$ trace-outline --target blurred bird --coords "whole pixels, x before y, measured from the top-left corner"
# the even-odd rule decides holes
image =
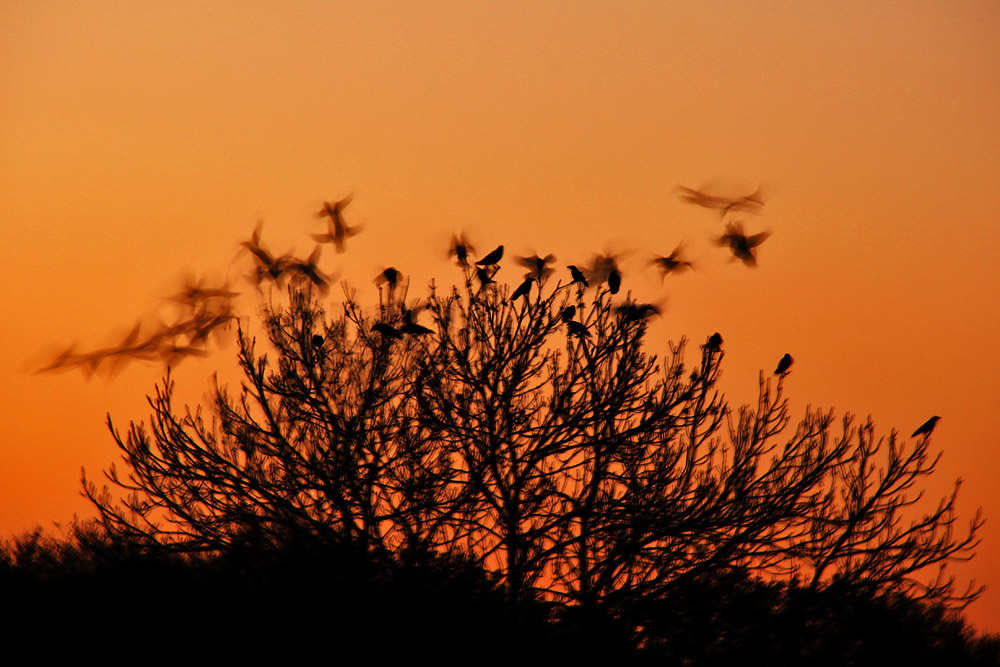
[[[531,275],[527,275],[524,280],[517,288],[511,296],[509,301],[513,301],[521,297],[527,297],[530,292],[530,288],[535,279]]]
[[[754,192],[744,196],[732,197],[713,195],[691,188],[679,186],[675,189],[680,191],[679,197],[688,203],[711,209],[719,210],[722,217],[731,212],[741,212],[758,213],[763,207],[765,202],[760,187]]]
[[[657,266],[661,272],[661,280],[665,278],[668,274],[675,272],[681,272],[687,269],[693,268],[690,262],[680,258],[682,246],[678,245],[673,252],[666,256],[656,255],[650,264]]]
[[[476,266],[490,266],[498,264],[504,253],[504,246],[500,244],[497,248],[476,262]]]
[[[649,303],[643,303],[627,302],[616,307],[615,310],[623,322],[640,321],[661,313],[660,307]]]
[[[329,288],[329,277],[318,268],[318,262],[321,252],[322,246],[317,245],[307,260],[293,260],[288,263],[287,269],[294,272],[307,279],[319,288],[321,293],[325,295]]]
[[[397,269],[393,267],[387,267],[377,275],[374,281],[378,286],[388,285],[390,294],[394,293],[399,282],[402,276],[401,272]]]
[[[517,262],[529,270],[529,276],[538,281],[542,281],[555,271],[547,266],[555,260],[555,256],[551,254],[541,257],[536,254],[528,257],[515,257]]]
[[[725,233],[716,240],[716,244],[722,246],[728,246],[735,258],[740,260],[749,267],[756,267],[757,263],[756,259],[755,248],[770,236],[770,232],[764,232],[749,236],[745,235],[740,222],[731,222],[726,225]]]
[[[453,235],[450,247],[448,253],[449,258],[455,256],[458,265],[464,268],[469,268],[469,254],[475,252],[474,248],[462,232],[457,235]]]
[[[589,332],[583,324],[575,320],[571,320],[566,323],[570,334],[582,338],[589,337]]]
[[[723,342],[722,336],[717,332],[716,332],[710,336],[707,342],[705,347],[710,350],[718,350]]]
[[[476,268],[476,277],[480,284],[480,290],[486,287],[486,285],[495,283],[493,277],[497,271],[491,271],[488,266],[480,266]]]
[[[925,434],[929,436],[933,431],[937,422],[941,418],[938,416],[933,416],[923,424],[916,430],[913,433],[911,437],[916,437]]]
[[[378,322],[372,326],[372,330],[379,333],[385,337],[395,339],[402,338],[402,334],[397,329],[390,325],[382,322]]]
[[[568,267],[571,273],[573,279],[571,284],[576,283],[580,283],[585,287],[589,287],[588,281],[586,277],[580,269],[574,265],[569,265]]]
[[[435,332],[431,329],[419,324],[416,319],[425,306],[415,305],[409,308],[404,304],[400,305],[403,324],[401,328],[402,333],[413,335],[421,335]]]
[[[320,243],[332,242],[335,247],[337,253],[343,253],[345,249],[345,240],[359,233],[361,228],[359,226],[349,227],[343,219],[343,210],[351,201],[354,195],[349,195],[343,199],[331,203],[324,200],[323,207],[316,216],[322,218],[328,218],[328,232],[321,234],[312,234],[313,238]]]
[[[780,360],[775,371],[774,370],[774,375],[782,375],[786,373],[794,361],[793,357],[789,354],[787,352]]]
[[[311,344],[313,348],[318,349],[322,347],[326,339],[322,336],[317,334],[312,336],[311,340]]]
[[[567,323],[573,319],[575,315],[576,311],[576,306],[570,305],[562,310],[560,314],[562,321]]]

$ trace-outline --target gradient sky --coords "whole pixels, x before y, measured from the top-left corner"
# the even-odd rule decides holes
[[[372,276],[389,264],[411,276],[411,297],[458,277],[443,257],[451,231],[464,228],[483,253],[503,242],[511,253],[554,252],[562,263],[585,263],[596,250],[626,251],[625,286],[642,299],[669,299],[649,341],[654,352],[685,335],[698,342],[717,329],[726,340],[722,387],[736,404],[754,399],[760,369],[770,372],[785,351],[797,359],[786,388],[798,417],[808,404],[872,416],[881,430],[909,433],[933,414],[942,415],[932,446],[944,456],[925,488],[935,501],[961,476],[960,518],[966,522],[980,506],[988,519],[976,560],[954,569],[961,582],[973,577],[990,588],[967,614],[981,629],[1000,632],[1000,285],[997,189],[1000,171],[1000,3],[966,3],[602,2],[45,2],[7,0],[0,4],[0,225],[3,241],[0,364],[0,535],[91,514],[80,494],[80,466],[94,478],[118,456],[103,421],[109,411],[120,428],[149,414],[145,399],[163,369],[139,363],[112,379],[31,372],[73,341],[83,349],[113,343],[176,286],[184,269],[203,275],[236,275],[236,247],[262,218],[266,244],[307,254],[321,201],[356,194],[347,218],[366,226],[342,257],[327,251],[322,263],[359,288],[360,301],[372,303]],[[717,214],[683,204],[672,191],[679,184],[752,192],[762,182],[771,194],[763,215],[747,222],[752,231],[771,230],[755,271],[733,262],[709,240],[721,230]],[[198,402],[213,372],[234,379],[234,344],[209,359],[184,362],[175,372],[180,399]],[[699,271],[666,279],[639,270],[653,251],[667,254],[683,240]],[[510,266],[500,275],[513,283],[519,275]]]

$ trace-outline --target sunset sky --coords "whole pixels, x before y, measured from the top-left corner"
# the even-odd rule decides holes
[[[1000,210],[1000,3],[661,2],[44,2],[0,1],[0,229],[3,241],[0,366],[0,536],[93,513],[80,494],[80,466],[95,478],[119,457],[104,421],[108,412],[120,429],[149,415],[146,399],[164,368],[139,362],[113,377],[33,372],[73,342],[83,351],[116,343],[139,317],[170,313],[161,299],[179,286],[185,271],[219,280],[247,272],[237,247],[262,219],[265,244],[309,255],[322,201],[355,195],[344,215],[364,227],[342,256],[325,249],[321,264],[357,288],[361,303],[374,303],[373,276],[390,264],[409,275],[411,297],[460,278],[445,256],[451,232],[464,229],[482,254],[502,243],[511,254],[554,253],[561,269],[606,251],[623,252],[624,287],[643,300],[665,300],[664,317],[651,328],[650,351],[660,353],[685,335],[696,345],[716,330],[726,339],[722,387],[735,404],[754,400],[760,370],[770,373],[786,351],[797,360],[785,385],[797,419],[809,404],[872,417],[881,431],[909,434],[932,415],[941,415],[931,446],[944,455],[925,487],[933,503],[961,477],[960,529],[981,506],[987,519],[976,560],[953,569],[961,584],[973,577],[990,587],[967,615],[981,630],[1000,631]],[[767,200],[762,215],[747,217],[748,232],[771,231],[752,270],[712,243],[722,230],[718,213],[685,204],[675,195],[678,184],[746,195],[762,184]],[[235,343],[207,359],[186,361],[173,372],[182,401],[200,402],[214,373],[235,380]],[[698,270],[664,280],[644,266],[655,251],[666,255],[681,242]],[[249,320],[256,310],[252,288],[236,282]],[[521,274],[508,264],[499,277],[515,283]]]

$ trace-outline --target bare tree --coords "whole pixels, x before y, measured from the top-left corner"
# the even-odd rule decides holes
[[[783,390],[788,368],[775,379],[762,374],[757,405],[732,409],[718,387],[724,348],[718,333],[704,342],[693,366],[686,366],[686,341],[673,345],[663,360],[646,350],[647,321],[658,309],[612,293],[612,287],[540,271],[511,298],[511,287],[493,281],[495,270],[462,261],[464,284],[441,292],[432,283],[424,305],[407,302],[403,283],[381,291],[377,311],[366,312],[349,291],[337,316],[325,312],[310,281],[292,282],[287,303],[266,303],[263,320],[270,351],[261,355],[254,339],[239,331],[239,361],[245,378],[238,392],[215,386],[210,410],[174,410],[170,374],[152,397],[150,425],[133,423],[123,435],[109,423],[128,472],[107,471],[111,483],[125,493],[117,499],[85,478],[85,489],[110,534],[155,547],[188,552],[225,552],[243,540],[300,538],[357,545],[391,554],[419,551],[461,554],[497,575],[512,601],[540,596],[581,609],[663,593],[683,579],[735,567],[777,578],[806,578],[816,589],[835,581],[960,605],[976,597],[977,588],[956,592],[952,580],[925,571],[971,555],[982,520],[977,513],[966,534],[953,534],[956,490],[928,515],[910,517],[911,488],[935,469],[927,432],[912,445],[896,435],[878,438],[870,421],[855,429],[849,416],[835,431],[833,413],[809,410],[793,430]]]

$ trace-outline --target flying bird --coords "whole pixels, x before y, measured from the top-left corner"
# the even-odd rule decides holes
[[[661,273],[661,280],[665,278],[668,274],[675,272],[681,272],[687,269],[693,268],[690,262],[681,258],[681,250],[682,246],[678,245],[673,252],[666,256],[657,255],[650,263],[660,269]]]
[[[378,274],[374,280],[375,283],[380,286],[388,284],[390,293],[394,293],[402,275],[400,271],[393,267],[388,267]]]
[[[554,261],[556,257],[551,254],[541,257],[536,254],[528,257],[516,257],[517,262],[529,270],[528,275],[536,280],[542,281],[555,271],[547,266]]]
[[[740,212],[759,213],[765,204],[760,186],[754,192],[744,196],[730,197],[709,194],[702,191],[684,186],[678,186],[679,197],[688,203],[706,208],[718,210],[723,218],[730,212]]]
[[[480,291],[489,284],[495,283],[492,276],[495,275],[495,271],[491,271],[488,266],[480,266],[476,268],[476,277],[480,284]]]
[[[782,375],[786,373],[794,361],[793,357],[790,354],[786,353],[780,360],[774,373],[774,375]]]
[[[573,265],[569,265],[568,267],[571,273],[573,279],[571,284],[576,283],[580,283],[585,287],[589,287],[588,281],[586,277],[583,273],[577,266]]]
[[[322,246],[317,245],[307,260],[296,260],[288,262],[287,269],[295,272],[307,279],[319,288],[321,293],[325,295],[328,290],[329,277],[318,268],[318,262],[321,252]]]
[[[343,253],[345,249],[344,242],[361,231],[359,226],[349,227],[343,219],[343,210],[351,201],[353,196],[349,195],[345,198],[332,203],[325,201],[322,209],[318,212],[317,217],[328,218],[328,232],[321,234],[312,234],[313,238],[320,243],[330,242],[335,246],[336,252]]]
[[[916,437],[925,434],[929,436],[933,431],[937,422],[941,418],[938,416],[933,416],[923,424],[916,430],[913,433],[911,437]]]
[[[504,246],[500,244],[497,248],[476,262],[476,266],[490,266],[498,264],[504,253]]]
[[[382,322],[378,322],[372,326],[372,330],[377,332],[387,338],[398,339],[402,337],[402,335],[399,330],[388,324]]]
[[[734,257],[740,260],[749,267],[757,267],[755,248],[770,236],[770,232],[764,232],[749,236],[745,234],[739,222],[731,222],[726,225],[725,233],[716,240],[716,244],[722,246],[728,246]]]
[[[465,269],[469,268],[469,255],[475,252],[474,248],[462,232],[457,235],[453,235],[450,247],[448,253],[449,258],[455,256],[458,265]]]
[[[641,321],[653,316],[661,313],[660,307],[649,303],[643,303],[627,302],[616,307],[616,311],[623,323],[633,321]]]

